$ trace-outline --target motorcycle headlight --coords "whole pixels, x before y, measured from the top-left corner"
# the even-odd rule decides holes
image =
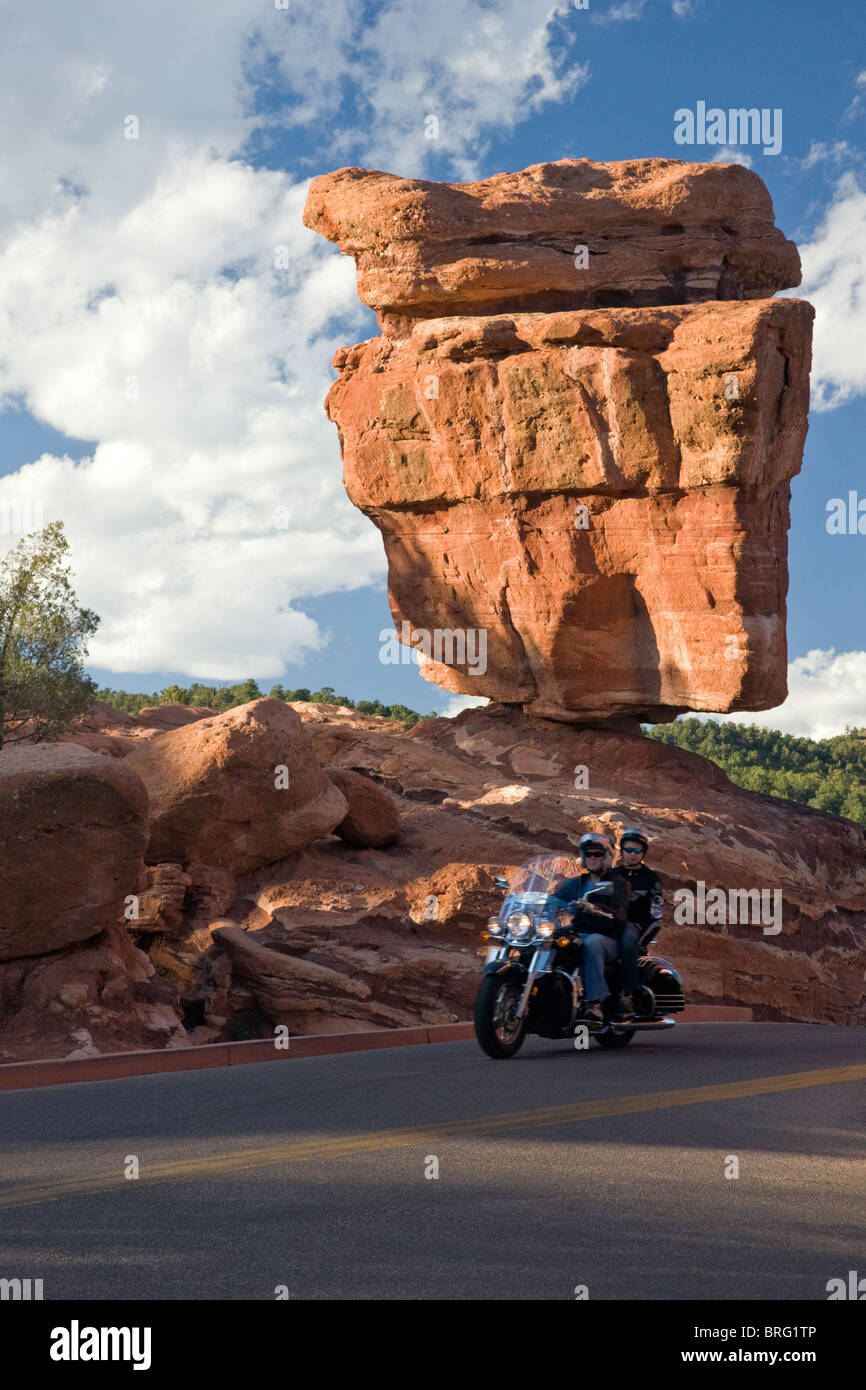
[[[537,924],[537,934],[544,938],[550,937],[554,931],[554,925],[548,921],[542,921]]]
[[[491,917],[487,923],[487,930],[490,936],[497,937],[504,935],[504,928],[500,923],[498,917]]]
[[[524,912],[515,912],[508,915],[506,922],[506,927],[513,937],[519,938],[528,936],[532,930],[532,921],[530,915]]]

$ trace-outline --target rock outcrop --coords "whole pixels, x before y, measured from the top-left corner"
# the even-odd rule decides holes
[[[331,768],[359,769],[391,794],[400,814],[400,841],[384,851],[354,848],[333,838],[311,846],[283,865],[265,867],[241,879],[231,908],[197,940],[205,956],[187,960],[186,990],[198,993],[205,1023],[230,1029],[238,1018],[267,1037],[277,1023],[297,1032],[329,1032],[469,1019],[480,970],[478,932],[502,899],[491,880],[539,852],[573,852],[582,832],[642,823],[652,835],[652,861],[665,878],[666,918],[657,949],[681,968],[690,1002],[748,1005],[762,1019],[860,1024],[866,1023],[866,835],[860,827],[818,811],[737,788],[714,763],[639,735],[553,724],[498,705],[406,728],[366,728],[362,719],[319,706],[310,731],[320,761]],[[674,920],[675,894],[684,889],[699,895],[701,885],[724,890],[765,890],[779,907],[778,931],[763,919],[691,926]]]
[[[105,757],[79,746],[44,744],[12,746],[0,753],[0,961],[39,955],[91,938],[109,925],[123,922],[126,897],[138,894],[144,884],[144,853],[147,841],[147,796],[144,786],[129,763]]]
[[[166,703],[160,705],[143,707],[135,717],[134,721],[137,726],[165,731],[183,727],[201,719],[216,716],[216,711],[207,707],[182,705],[178,703]]]
[[[378,313],[386,330],[400,334],[409,320],[437,316],[612,306],[675,305],[699,301],[762,298],[800,283],[798,250],[774,225],[772,202],[759,176],[742,166],[648,158],[604,164],[581,158],[549,162],[476,182],[455,184],[403,178],[379,171],[348,167],[312,180],[303,221],[356,259],[358,296]]]
[[[150,796],[150,837],[146,853],[147,863],[205,864],[240,874],[279,859],[329,833],[347,814],[347,801],[321,770],[300,717],[279,700],[259,699],[214,717],[199,719],[143,743],[128,754],[126,763],[141,775]]]
[[[137,948],[130,934],[138,906],[146,901],[147,792],[130,764],[69,742],[14,746],[0,751],[0,1061],[47,1056],[93,1055],[104,1050],[186,1045],[175,986],[160,977],[146,954]]]
[[[61,743],[0,752],[3,846],[17,844],[19,855],[43,875],[20,872],[8,847],[2,868],[16,895],[3,897],[0,940],[19,955],[0,960],[0,1059],[73,1055],[270,1034],[277,1023],[297,1032],[330,1032],[469,1019],[480,970],[478,932],[501,900],[492,880],[538,852],[572,852],[583,832],[643,823],[653,837],[651,859],[665,879],[666,919],[657,948],[682,970],[689,1002],[746,1004],[762,1019],[866,1024],[866,835],[859,826],[821,812],[736,788],[717,766],[683,750],[628,732],[550,722],[498,704],[410,727],[316,703],[299,740],[290,708],[287,726],[309,769],[324,768],[351,793],[287,852],[280,837],[276,859],[236,873],[213,863],[162,860],[144,871],[145,791],[132,769],[139,754],[204,729],[209,720],[146,739],[121,761]],[[252,804],[259,750],[270,767],[279,716],[257,706],[235,711],[239,719],[207,742],[217,775],[223,757],[249,771],[237,783]],[[757,918],[704,925],[674,920],[679,891],[699,892],[768,892],[780,930]],[[327,832],[349,816],[357,782],[373,798],[360,809],[358,846]],[[210,843],[217,852],[236,845],[237,818],[229,800],[208,803],[229,821]],[[378,822],[368,811],[386,803],[400,836],[379,849],[370,843]],[[91,905],[89,915],[69,930],[73,881]],[[44,845],[23,835],[37,798]],[[33,792],[20,798],[22,753],[31,758]],[[209,786],[205,748],[200,746],[195,786]],[[85,772],[93,795],[75,804],[71,791],[85,788]],[[62,813],[77,805],[74,839]],[[118,883],[104,892],[112,862]]]
[[[785,601],[789,482],[800,466],[807,420],[812,308],[801,301],[760,298],[799,279],[797,252],[773,226],[770,199],[757,176],[740,167],[645,160],[607,166],[568,160],[464,186],[401,180],[374,171],[344,170],[313,181],[304,219],[357,257],[360,293],[382,313],[385,334],[338,353],[326,410],[339,429],[348,495],[381,528],[389,563],[389,596],[400,642],[420,650],[423,675],[451,690],[523,705],[527,712],[562,721],[599,721],[614,715],[662,721],[684,710],[762,709],[780,704],[786,693]],[[563,227],[583,229],[595,280],[562,254]]]
[[[786,695],[786,546],[791,478],[799,469],[806,428],[811,307],[793,299],[665,309],[596,311],[423,321],[403,340],[380,337],[336,357],[342,373],[328,396],[328,411],[341,428],[348,495],[381,529],[389,562],[389,595],[396,625],[423,656],[422,674],[450,690],[523,704],[527,712],[562,720],[596,720],[624,712],[655,721],[685,710],[762,709],[780,704]],[[424,382],[437,382],[437,396],[425,399]]]

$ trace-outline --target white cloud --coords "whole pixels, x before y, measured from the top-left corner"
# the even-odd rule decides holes
[[[85,190],[105,213],[127,209],[184,148],[227,154],[239,148],[253,126],[247,111],[248,87],[242,74],[251,26],[269,14],[259,0],[149,0],[147,5],[120,5],[110,0],[90,0],[86,6],[70,5],[64,0],[32,0],[12,25],[8,23],[0,53],[0,127],[16,135],[0,144],[0,220],[26,220],[62,208],[74,188]],[[141,123],[138,140],[125,139],[124,120],[135,114]],[[274,11],[270,27],[277,27],[280,16]]]
[[[601,24],[618,23],[641,20],[644,16],[648,0],[613,0],[606,10],[596,10],[593,16],[595,22]],[[693,16],[695,10],[696,0],[670,0],[672,13],[678,18],[683,19]]]
[[[273,675],[320,641],[315,623],[290,608],[292,600],[371,582],[385,570],[379,536],[343,493],[332,430],[321,407],[329,381],[327,365],[339,340],[322,334],[331,310],[350,311],[354,295],[352,263],[331,255],[298,221],[304,186],[291,186],[282,175],[208,159],[184,162],[127,218],[111,226],[89,223],[87,237],[78,237],[78,209],[19,233],[1,256],[0,384],[8,393],[26,393],[41,418],[72,435],[101,440],[92,457],[77,463],[47,455],[0,482],[0,496],[38,499],[47,520],[62,516],[73,544],[78,592],[104,619],[90,653],[93,664],[123,670],[170,669],[228,679],[240,674]],[[112,291],[88,311],[87,293],[98,286],[109,259]],[[275,245],[288,245],[292,261],[284,273],[273,268]],[[240,278],[219,273],[244,253],[250,262]]]
[[[854,651],[837,654],[834,649],[826,650],[815,649],[790,663],[788,669],[789,694],[784,703],[775,709],[752,714],[712,715],[711,719],[757,725],[795,735],[819,739],[843,733],[846,727],[866,727],[866,652]]]
[[[793,293],[812,302],[816,309],[812,379],[812,406],[818,410],[833,408],[866,390],[866,194],[850,171],[838,181],[830,207],[811,241],[800,246],[803,274],[802,285]]]
[[[752,157],[739,148],[726,146],[721,148],[713,157],[713,162],[728,163],[734,163],[751,169],[753,162]]]
[[[861,108],[866,97],[866,68],[857,74],[854,79],[855,96],[844,114],[844,119],[851,120]]]
[[[0,53],[0,123],[17,134],[0,145],[0,394],[70,436],[99,441],[86,460],[43,456],[0,481],[0,499],[34,499],[67,524],[79,596],[104,618],[89,655],[93,664],[120,671],[174,671],[219,678],[280,676],[284,663],[322,645],[321,632],[296,607],[305,598],[367,584],[385,574],[381,538],[344,495],[336,432],[322,411],[334,348],[369,332],[370,315],[355,298],[353,264],[300,224],[307,182],[244,162],[245,141],[302,140],[298,166],[309,176],[344,163],[386,163],[399,173],[421,172],[433,156],[446,156],[457,177],[469,177],[487,139],[578,88],[587,72],[556,57],[553,24],[564,8],[547,0],[505,0],[492,11],[486,0],[390,0],[369,25],[364,0],[336,0],[282,10],[260,0],[153,0],[146,6],[33,0]],[[440,115],[440,140],[425,140],[424,116]],[[138,140],[123,137],[128,116],[138,117]],[[288,269],[275,269],[276,246],[287,246]]]
[[[848,162],[860,162],[864,156],[846,141],[836,141],[830,144],[813,140],[806,156],[798,162],[800,170],[806,171],[821,165],[837,165]]]
[[[451,697],[446,707],[439,712],[442,717],[453,718],[468,709],[486,706],[489,702],[488,698],[468,695],[458,695]]]
[[[616,0],[606,10],[597,12],[593,16],[596,22],[603,24],[625,22],[642,19],[647,0]]]
[[[358,106],[350,122],[337,111],[342,88],[327,75],[329,131],[328,144],[334,163],[362,163],[412,176],[423,174],[432,158],[446,157],[460,180],[476,179],[491,136],[501,137],[544,106],[567,99],[588,80],[588,68],[555,52],[553,22],[574,11],[564,0],[497,0],[495,7],[482,0],[410,0],[394,0],[379,8],[371,25],[356,25],[351,58],[339,53],[336,70],[355,84]],[[280,71],[293,98],[309,88],[308,76],[298,71],[295,39],[280,52]],[[312,18],[306,32],[311,42],[321,43],[321,35],[311,32]],[[346,38],[336,31],[331,41],[338,50]],[[438,131],[424,126],[430,115],[438,120]],[[574,39],[575,28],[563,36]]]

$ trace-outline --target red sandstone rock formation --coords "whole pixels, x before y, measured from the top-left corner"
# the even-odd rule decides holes
[[[142,787],[125,763],[61,744],[0,752],[0,773],[22,790],[21,753],[35,754],[33,791],[3,799],[3,846],[16,844],[41,874],[17,874],[8,847],[3,867],[16,895],[0,903],[0,940],[41,952],[0,961],[0,1060],[208,1042],[285,1022],[295,1032],[326,1032],[468,1019],[479,977],[478,931],[500,900],[491,879],[538,852],[572,849],[583,831],[643,822],[653,836],[652,861],[665,876],[667,917],[658,948],[681,968],[691,1002],[747,1004],[762,1018],[861,1024],[866,1023],[866,833],[848,821],[733,786],[717,766],[682,750],[626,733],[552,723],[498,705],[411,727],[314,704],[305,733],[307,763],[357,775],[396,809],[401,838],[385,848],[358,848],[321,829],[291,853],[239,875],[207,863],[154,865],[144,888]],[[673,891],[702,882],[708,887],[781,890],[783,931],[768,937],[759,925],[674,925]],[[70,939],[63,908],[76,884],[91,904],[93,937]],[[140,895],[139,917],[126,915],[126,892],[101,893],[112,862],[128,891]],[[270,757],[274,720],[259,713],[246,732]],[[130,794],[136,844],[113,858]],[[216,773],[232,737],[210,740]],[[27,815],[41,796],[46,808],[31,824],[33,848],[27,848]],[[84,808],[113,807],[110,828]],[[179,733],[156,733],[142,749],[176,740]],[[234,821],[212,843],[233,844]],[[39,935],[22,937],[22,924],[34,923]],[[209,804],[231,817],[230,800]],[[41,824],[55,828],[39,847]],[[191,736],[208,721],[177,731]]]
[[[866,1021],[866,834],[848,821],[735,787],[718,767],[690,753],[637,736],[593,727],[578,731],[497,706],[407,728],[368,728],[365,721],[318,705],[310,730],[319,760],[327,766],[361,770],[389,791],[400,813],[400,841],[385,851],[353,848],[329,837],[286,861],[242,877],[230,909],[194,942],[163,944],[160,965],[169,966],[186,999],[198,998],[210,1029],[232,1029],[232,1019],[259,1020],[263,1037],[279,1022],[307,1034],[469,1018],[480,971],[478,931],[501,900],[491,880],[536,853],[574,848],[584,830],[645,824],[653,838],[652,861],[664,875],[667,917],[658,948],[683,970],[689,1000],[703,1004],[745,1004],[765,1018],[858,1024]],[[689,926],[673,923],[674,890],[707,886],[781,891],[781,932],[767,936],[760,925]]]
[[[183,727],[198,720],[215,716],[216,711],[206,707],[184,705],[177,703],[167,703],[159,705],[143,707],[135,717],[134,722],[138,726],[165,731]]]
[[[44,744],[3,749],[0,765],[0,961],[37,955],[94,937],[108,925],[123,922],[126,896],[137,894],[144,885],[144,852],[147,841],[147,796],[142,782],[130,765],[75,746]]]
[[[319,842],[288,863],[245,876],[227,917],[213,933],[213,960],[227,959],[231,974],[219,976],[218,1017],[261,1015],[264,1033],[280,1022],[299,1032],[325,1032],[469,1018],[479,975],[478,931],[501,901],[491,877],[517,866],[535,852],[571,850],[586,830],[644,824],[653,838],[652,861],[665,878],[666,920],[657,949],[681,968],[690,1002],[743,1004],[765,1019],[861,1024],[866,1022],[866,834],[860,827],[818,811],[736,788],[717,766],[688,752],[636,735],[549,723],[497,705],[409,728],[366,729],[346,718],[319,721],[309,729],[323,764],[362,769],[390,792],[400,811],[401,841],[385,851],[356,850],[333,839]],[[673,894],[680,886],[694,890],[701,880],[709,887],[781,890],[782,932],[765,936],[761,925],[674,925]]]
[[[329,778],[345,796],[349,808],[347,816],[335,827],[335,834],[344,841],[359,848],[384,848],[396,842],[399,836],[399,815],[392,798],[373,781],[350,770],[330,767],[325,769]]]
[[[214,717],[202,719],[157,736],[128,753],[126,763],[141,775],[150,795],[150,839],[146,853],[147,863],[176,862],[205,864],[241,873],[281,858],[329,833],[346,815],[347,801],[321,771],[299,716],[282,701],[261,698]]]
[[[342,373],[328,395],[328,412],[340,427],[349,496],[381,528],[389,561],[389,595],[397,629],[433,635],[421,674],[451,690],[523,704],[527,711],[555,719],[587,720],[625,712],[660,720],[682,710],[760,709],[779,705],[786,695],[785,563],[790,478],[799,470],[806,425],[811,307],[793,299],[669,309],[599,311],[421,322],[404,341],[378,337],[334,359]],[[438,396],[425,399],[424,382],[436,381]]]
[[[186,1044],[174,986],[156,976],[155,967],[129,936],[136,902],[144,896],[147,831],[147,793],[131,765],[72,744],[46,743],[8,748],[0,751],[0,1060],[69,1055],[127,1048]]]
[[[610,165],[567,160],[465,186],[399,180],[373,171],[343,170],[313,182],[304,219],[357,257],[360,293],[384,315],[386,334],[337,353],[327,411],[339,429],[348,494],[383,532],[389,563],[389,596],[400,640],[423,651],[422,674],[451,690],[522,704],[528,712],[575,723],[619,714],[662,720],[684,711],[774,708],[786,695],[785,595],[789,484],[800,465],[807,418],[812,308],[800,301],[758,298],[799,279],[797,252],[772,225],[772,206],[760,179],[741,167],[646,160]],[[563,227],[582,227],[596,278],[571,265],[564,281]]]
[[[800,263],[796,247],[774,226],[772,202],[759,176],[741,166],[645,158],[606,164],[567,158],[472,183],[453,184],[402,178],[378,171],[347,167],[313,180],[302,220],[356,259],[358,296],[376,311],[387,330],[399,333],[415,318],[525,310],[540,311],[606,305],[673,305],[712,299],[759,299],[800,283]]]

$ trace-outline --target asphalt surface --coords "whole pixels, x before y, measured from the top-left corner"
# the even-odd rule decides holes
[[[515,1060],[492,1062],[471,1041],[55,1087],[0,1094],[0,1277],[42,1278],[45,1299],[274,1299],[278,1286],[292,1299],[572,1299],[581,1285],[596,1299],[827,1299],[827,1280],[866,1269],[866,1030],[802,1025],[681,1024],[667,1034],[647,1034],[619,1053],[530,1039]],[[139,1179],[125,1178],[131,1155],[139,1161]],[[839,1068],[860,1068],[854,1079],[839,1079]],[[750,1081],[759,1094],[737,1094]]]

